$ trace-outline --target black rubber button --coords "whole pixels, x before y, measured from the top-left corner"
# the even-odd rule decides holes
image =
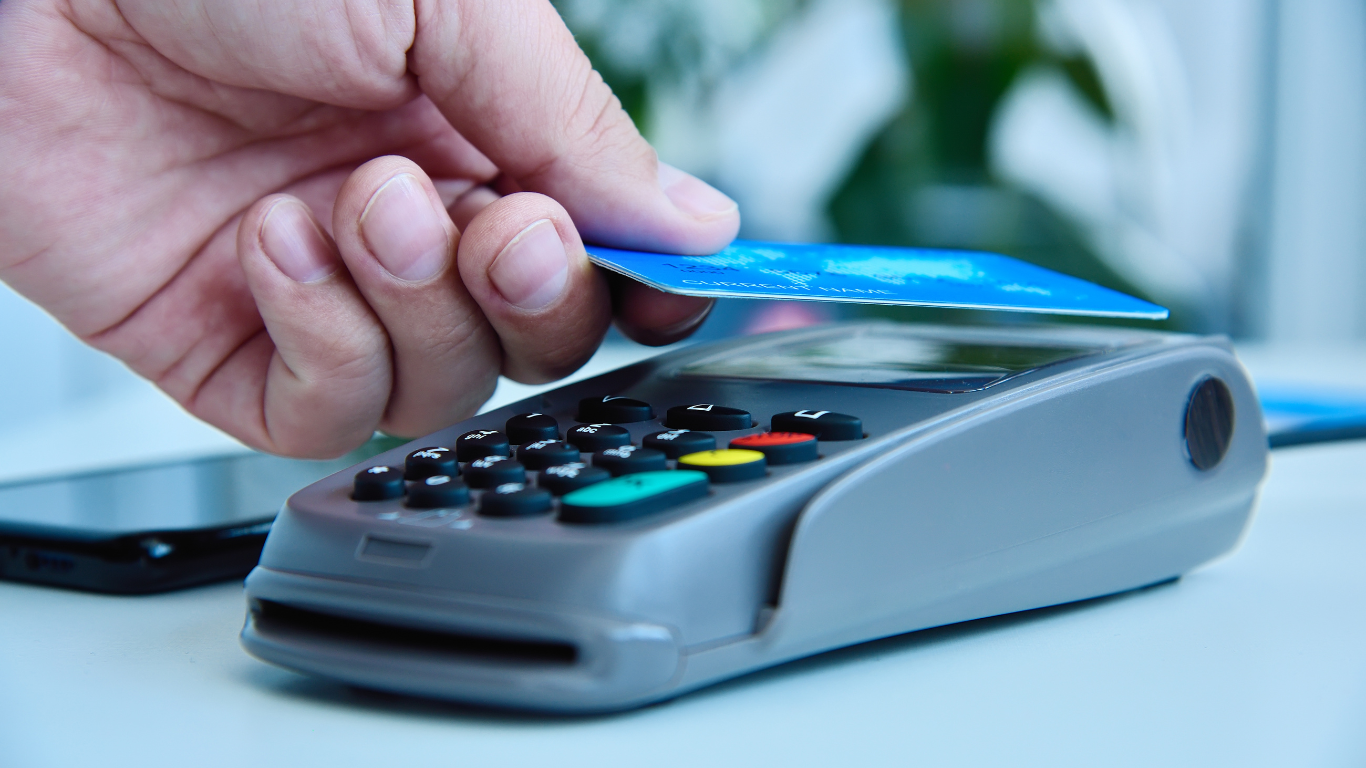
[[[508,439],[503,433],[493,430],[476,430],[461,435],[456,442],[456,452],[458,461],[465,462],[473,461],[488,456],[500,455],[505,456],[512,455]]]
[[[666,426],[675,429],[681,429],[707,431],[730,431],[750,428],[753,424],[752,415],[747,411],[725,406],[704,403],[684,406],[677,406],[667,409]]]
[[[815,461],[818,457],[818,443],[816,438],[810,434],[793,432],[766,432],[743,436],[730,441],[729,448],[754,450],[763,453],[768,464],[779,465]]]
[[[1220,379],[1211,377],[1203,380],[1193,391],[1187,406],[1185,422],[1185,440],[1190,461],[1198,470],[1207,471],[1218,465],[1227,453],[1234,429],[1235,417],[1233,397],[1227,385]]]
[[[654,418],[654,411],[648,403],[632,398],[620,396],[605,396],[581,399],[576,420],[583,422],[592,423],[598,422],[613,424],[641,422]]]
[[[630,445],[599,451],[593,455],[593,465],[606,470],[614,476],[620,476],[642,472],[663,470],[667,469],[667,458],[662,451]]]
[[[499,517],[524,517],[542,514],[549,511],[552,506],[552,495],[546,489],[527,487],[521,483],[507,483],[498,486],[484,494],[481,499],[479,513],[486,516]]]
[[[592,453],[598,451],[630,444],[631,440],[630,432],[624,428],[607,423],[594,423],[590,424],[581,424],[568,430],[566,434],[566,441],[577,447],[580,451]]]
[[[520,463],[504,456],[489,456],[469,462],[465,469],[465,477],[468,484],[475,488],[490,488],[509,483],[525,483],[525,467]]]
[[[505,431],[510,442],[515,445],[520,445],[541,440],[558,440],[560,436],[558,424],[554,418],[545,414],[537,413],[526,413],[516,415],[508,419],[505,426]]]
[[[352,498],[358,501],[374,501],[392,499],[401,497],[405,491],[403,472],[395,467],[382,465],[370,467],[355,474]]]
[[[578,461],[580,457],[578,448],[558,440],[541,440],[520,446],[517,453],[518,460],[529,470],[540,470],[552,466]]]
[[[654,433],[645,437],[642,443],[644,447],[662,451],[669,459],[676,459],[683,454],[716,449],[716,440],[713,435],[703,432],[696,432],[685,429],[673,429]]]
[[[409,453],[405,460],[405,479],[415,481],[438,475],[455,476],[460,474],[457,458],[454,451],[446,447],[428,447]]]
[[[469,503],[470,495],[468,486],[460,479],[446,475],[434,475],[412,483],[409,487],[406,505],[411,508],[434,508],[462,506]]]
[[[560,496],[578,489],[610,479],[611,475],[608,471],[579,462],[575,462],[546,468],[539,476],[538,485],[555,495]]]
[[[863,435],[863,427],[860,419],[850,415],[821,410],[801,410],[773,415],[771,422],[772,432],[796,432],[814,435],[819,440],[834,441],[862,439]]]

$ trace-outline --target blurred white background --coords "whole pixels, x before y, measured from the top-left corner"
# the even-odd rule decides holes
[[[1237,339],[1301,345],[1366,339],[1366,5],[1356,0],[566,0],[556,5],[664,159],[707,178],[739,200],[747,237],[993,248],[1146,296],[1174,308],[1171,328],[1233,334]],[[234,444],[215,430],[188,423],[170,402],[107,357],[86,348],[24,299],[0,287],[0,436],[6,437],[0,463],[14,467],[22,451],[62,449],[43,442],[57,424],[97,427],[117,439],[218,450]],[[719,307],[704,337],[801,324],[830,316],[833,309],[737,302]],[[910,313],[902,319],[972,319]]]

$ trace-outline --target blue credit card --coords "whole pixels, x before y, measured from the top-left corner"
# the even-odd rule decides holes
[[[828,301],[892,305],[941,307],[1160,320],[1169,316],[1166,308],[1097,285],[1000,254],[972,251],[819,244],[797,244],[737,240],[719,253],[705,256],[680,256],[587,245],[591,262],[665,292],[691,296]]]

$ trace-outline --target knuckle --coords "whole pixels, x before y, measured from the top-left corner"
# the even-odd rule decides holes
[[[386,100],[407,90],[402,86],[407,74],[407,52],[415,38],[416,22],[412,2],[402,3],[381,0],[370,2],[361,0],[342,4],[343,23],[336,27],[339,40],[325,34],[313,54],[324,76],[333,81],[332,89],[341,94],[361,92],[373,99]]]
[[[566,164],[586,168],[601,169],[607,167],[640,167],[653,168],[657,159],[654,149],[642,138],[620,101],[597,71],[584,67],[588,71],[566,90],[576,95],[564,101],[564,113],[558,118],[564,127],[561,140],[542,161],[523,177],[532,180],[541,177]]]

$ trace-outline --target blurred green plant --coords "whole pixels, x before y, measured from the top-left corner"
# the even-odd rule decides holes
[[[992,176],[986,149],[994,113],[1018,75],[1029,67],[1050,66],[1063,73],[1107,121],[1113,114],[1099,77],[1088,58],[1056,54],[1040,38],[1034,0],[901,0],[903,36],[914,74],[914,93],[906,108],[872,141],[829,205],[830,214],[840,241],[853,243],[994,250],[1141,297],[1145,293],[1101,261],[1076,227],[1037,198]],[[945,322],[982,322],[988,313],[906,308],[866,307],[864,313],[906,320]],[[993,312],[993,323],[1020,319]],[[1156,327],[1149,321],[1137,321],[1144,327]]]
[[[1048,66],[1064,74],[1100,115],[1113,120],[1112,108],[1091,61],[1082,55],[1061,54],[1047,46],[1037,22],[1040,0],[898,0],[902,34],[913,73],[911,99],[869,144],[827,207],[839,241],[848,243],[981,249],[1000,252],[1131,294],[1153,298],[1106,265],[1076,226],[1036,197],[993,176],[987,147],[994,114],[1016,78],[1029,67]],[[788,15],[799,11],[805,0],[555,0],[595,66],[648,137],[649,94],[655,85],[686,83],[707,89],[747,56],[756,55],[767,35]],[[949,310],[860,306],[859,313],[910,321],[955,322],[1020,322],[1020,315]],[[1176,316],[1165,322],[1099,321],[1176,329],[1181,323]]]
[[[644,134],[650,135],[648,101],[651,88],[684,86],[704,90],[711,88],[740,62],[760,49],[764,40],[783,20],[804,6],[808,0],[552,0],[594,65]]]

